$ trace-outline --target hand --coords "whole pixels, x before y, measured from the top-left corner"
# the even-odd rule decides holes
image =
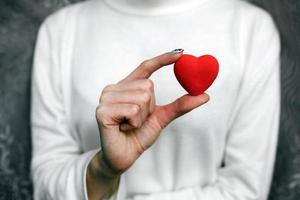
[[[179,98],[175,101],[169,104],[158,107],[155,103],[154,87],[153,83],[149,78],[153,72],[164,66],[174,63],[183,53],[166,53],[145,61],[138,66],[135,70],[124,79],[116,84],[107,86],[103,89],[99,105],[96,111],[96,117],[100,131],[101,144],[102,148],[102,158],[104,163],[113,171],[117,174],[121,174],[130,167],[141,154],[152,145],[159,136],[162,129],[168,125],[174,119],[182,115],[207,102],[209,98],[207,94],[195,96],[185,95]]]

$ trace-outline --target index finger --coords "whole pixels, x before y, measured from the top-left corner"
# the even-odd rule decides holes
[[[183,50],[184,49],[174,49],[173,51],[166,53],[163,54],[150,59],[143,62],[133,71],[125,78],[118,83],[126,82],[138,79],[145,79],[150,77],[154,72],[162,67],[170,64],[175,63],[182,54]]]

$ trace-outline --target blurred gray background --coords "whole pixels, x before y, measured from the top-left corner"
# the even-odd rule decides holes
[[[0,200],[27,200],[32,199],[32,186],[29,173],[29,166],[31,155],[31,151],[29,119],[30,85],[30,78],[33,50],[37,31],[40,24],[45,17],[54,11],[68,4],[75,2],[79,0],[0,0]],[[272,14],[276,22],[281,34],[282,46],[282,50],[281,54],[282,58],[281,73],[282,89],[282,104],[280,132],[276,164],[270,196],[270,200],[300,200],[300,50],[300,0],[252,0],[253,3],[264,8]]]

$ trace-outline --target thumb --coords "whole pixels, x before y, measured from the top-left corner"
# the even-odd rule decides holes
[[[209,97],[207,94],[203,93],[203,94],[195,96],[192,96],[187,94],[179,98],[173,102],[169,104],[163,106],[159,106],[156,111],[155,114],[157,121],[162,129],[167,126],[170,122],[179,117],[204,104],[209,101]]]

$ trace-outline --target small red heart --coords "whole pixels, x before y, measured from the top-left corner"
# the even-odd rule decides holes
[[[218,74],[219,69],[219,65],[217,59],[210,55],[205,55],[198,57],[198,58],[192,55],[184,54],[175,62],[174,68],[174,72],[176,77],[178,81],[182,86],[189,94],[194,96],[199,95],[205,92],[209,88],[216,78]]]

